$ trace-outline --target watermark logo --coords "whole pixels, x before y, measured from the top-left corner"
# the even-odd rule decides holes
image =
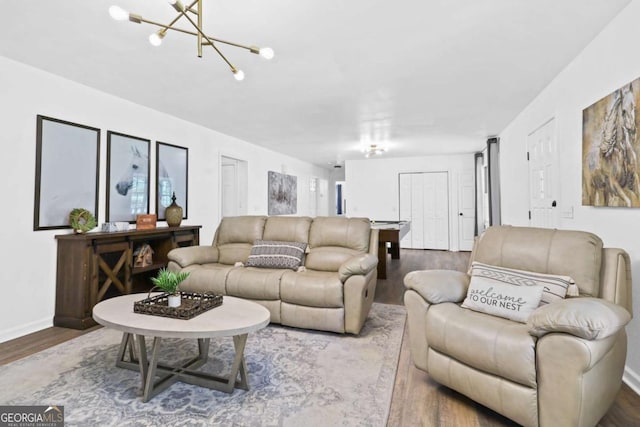
[[[0,427],[64,427],[64,406],[0,406]]]

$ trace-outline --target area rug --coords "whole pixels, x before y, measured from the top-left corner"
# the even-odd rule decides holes
[[[236,390],[230,394],[178,382],[144,404],[139,396],[140,378],[137,372],[114,367],[121,334],[113,330],[103,328],[7,365],[0,367],[0,405],[64,405],[66,426],[324,426],[331,425],[354,426],[384,426],[387,420],[405,321],[405,308],[400,306],[375,304],[359,336],[333,334],[271,325],[249,336],[245,353],[251,390]],[[211,339],[210,360],[202,369],[212,372],[228,372],[233,355],[232,338]],[[196,351],[196,340],[168,340],[160,360],[171,361],[185,360]]]

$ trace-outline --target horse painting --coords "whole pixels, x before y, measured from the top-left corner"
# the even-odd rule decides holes
[[[112,175],[118,177],[112,185],[115,190],[109,193],[108,217],[109,221],[133,221],[137,214],[143,214],[148,212],[149,158],[148,153],[134,143],[112,145],[112,160],[116,166],[112,170]],[[118,164],[124,169],[116,169]]]
[[[634,91],[634,83],[629,83],[583,111],[583,205],[606,206],[640,207],[640,181],[638,173],[637,152],[638,148],[636,117],[636,95]]]

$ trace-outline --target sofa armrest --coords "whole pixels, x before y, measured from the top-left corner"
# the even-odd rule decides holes
[[[449,302],[457,303],[463,301],[466,296],[470,278],[468,275],[462,272],[450,270],[425,270],[421,271],[414,271],[407,274],[404,279],[405,288],[414,290],[423,298],[431,304],[435,304]]]
[[[551,303],[537,309],[532,313],[527,322],[530,335],[541,337],[549,333],[557,332],[570,334],[574,336],[588,340],[599,340],[614,335],[623,328],[631,319],[629,312],[622,307],[602,299],[588,297],[570,298]]]
[[[369,254],[362,254],[353,257],[344,262],[339,268],[339,279],[344,283],[350,276],[357,275],[366,275],[377,266],[378,260],[376,256]]]
[[[211,246],[191,246],[187,247],[175,248],[168,253],[168,260],[176,263],[183,268],[193,264],[201,264],[214,263],[218,261],[219,253],[218,248]]]

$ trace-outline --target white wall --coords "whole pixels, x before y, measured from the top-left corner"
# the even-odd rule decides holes
[[[0,192],[2,199],[0,237],[0,287],[3,296],[0,308],[0,342],[52,325],[55,302],[56,246],[54,236],[69,230],[33,231],[36,136],[36,115],[40,114],[94,127],[101,128],[101,161],[99,223],[105,221],[106,130],[111,130],[150,139],[154,157],[155,139],[189,148],[189,200],[187,225],[202,225],[200,237],[203,244],[210,243],[219,220],[219,167],[221,154],[248,161],[249,173],[248,214],[267,214],[267,171],[286,169],[288,174],[298,176],[298,215],[307,215],[309,179],[313,176],[328,180],[329,171],[312,165],[104,93],[25,65],[0,57],[0,149],[0,169],[2,173]],[[155,184],[152,173],[151,192],[151,212],[155,211]]]
[[[640,31],[637,20],[640,15],[640,0],[635,0],[623,10],[533,102],[501,133],[501,154],[502,220],[505,224],[528,225],[529,193],[526,154],[526,139],[528,134],[552,117],[556,118],[559,161],[560,194],[558,199],[560,212],[574,208],[574,218],[560,218],[560,228],[591,231],[600,236],[607,247],[621,247],[628,251],[631,257],[633,278],[636,284],[640,282],[640,209],[600,208],[581,206],[582,110],[627,83],[640,77],[640,55],[636,54]],[[628,326],[629,344],[625,381],[640,392],[640,292],[634,284],[633,307],[636,317]]]
[[[458,250],[458,175],[463,171],[474,171],[474,153],[446,156],[433,156],[387,159],[383,158],[355,160],[346,160],[345,165],[347,216],[356,216],[367,217],[374,220],[399,220],[399,173],[418,172],[449,172],[449,210],[450,218],[449,222],[450,250]]]

